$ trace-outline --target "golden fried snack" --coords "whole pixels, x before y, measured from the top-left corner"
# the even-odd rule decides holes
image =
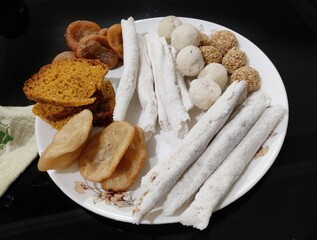
[[[90,110],[84,110],[73,117],[65,124],[61,130],[56,133],[51,144],[47,147],[43,153],[42,153],[38,163],[38,169],[41,171],[46,171],[51,169],[60,170],[64,169],[70,166],[79,155],[85,144],[92,130],[92,124],[93,116]]]
[[[105,76],[108,71],[108,67],[99,60],[77,59],[69,59],[67,60],[60,60],[44,66],[28,80],[24,84],[23,90],[26,96],[31,100],[39,102],[62,106],[79,106],[91,104],[97,99],[93,95],[100,88]]]
[[[97,109],[93,112],[94,116],[94,120],[93,122],[94,126],[106,126],[110,124],[113,120],[113,114],[115,103],[115,92],[113,88],[112,84],[109,80],[105,80],[102,85],[101,87],[101,91],[100,104],[99,104]],[[99,99],[98,97],[97,100]]]
[[[103,36],[107,37],[107,34],[108,28],[102,28],[98,33],[99,35],[103,35]]]
[[[100,182],[105,179],[111,176],[128,148],[134,136],[136,131],[133,125],[127,122],[123,121],[114,122],[92,137],[92,138],[83,150],[78,159],[80,174],[86,179],[93,182]]]
[[[58,130],[64,125],[65,125],[70,118],[74,115],[85,109],[92,111],[93,115],[93,126],[104,127],[108,125],[113,121],[112,117],[115,104],[115,93],[112,84],[109,80],[104,80],[99,91],[98,89],[93,96],[96,97],[96,101],[94,103],[77,107],[63,106],[58,106],[50,104],[41,103],[37,103],[32,107],[32,112],[53,127]]]
[[[95,34],[97,33],[101,30],[100,26],[96,23],[91,21],[82,20],[78,20],[71,23],[67,26],[65,35],[67,44],[69,48],[73,51],[76,51],[79,42],[82,38],[91,34]]]
[[[101,183],[102,188],[106,190],[119,191],[126,191],[133,184],[139,173],[142,167],[147,155],[145,143],[145,139],[144,132],[140,127],[136,127],[136,132],[133,139],[114,172],[110,177],[105,179]]]
[[[121,24],[117,23],[119,24],[115,24],[109,27],[107,31],[107,35],[108,42],[110,46],[118,55],[122,60],[123,58],[123,46],[122,29]]]
[[[95,112],[98,108],[101,103],[101,97],[98,95],[101,95],[101,91],[96,90],[98,91],[93,95],[96,97],[96,101],[94,103],[82,106],[77,107],[67,106],[58,106],[50,104],[41,103],[37,103],[33,106],[32,111],[35,115],[46,118],[46,119],[51,120],[61,120],[67,118],[76,114],[80,112],[85,109],[87,109],[93,112]]]
[[[69,59],[73,59],[77,58],[77,57],[74,51],[65,51],[63,52],[62,52],[56,55],[52,61],[53,62],[55,61]]]
[[[82,38],[79,43],[76,52],[77,57],[81,58],[92,59],[98,59],[107,65],[109,69],[111,69],[115,67],[118,63],[119,62],[119,58],[115,51],[110,47],[108,42],[107,37],[97,34],[92,34],[90,35]]]

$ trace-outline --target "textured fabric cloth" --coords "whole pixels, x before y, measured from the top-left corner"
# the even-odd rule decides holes
[[[37,156],[37,149],[35,137],[35,117],[32,112],[32,106],[22,107],[8,107],[0,106],[0,198],[10,185],[26,168]]]

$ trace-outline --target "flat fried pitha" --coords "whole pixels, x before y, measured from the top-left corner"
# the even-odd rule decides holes
[[[125,153],[129,146],[132,141],[136,131],[133,125],[125,121],[120,121],[116,122],[113,122],[108,126],[98,133],[93,136],[92,138],[83,150],[78,160],[79,164],[79,169],[82,176],[86,179],[93,182],[100,182],[105,179],[111,176],[115,170],[121,159]]]
[[[70,166],[76,159],[79,155],[85,144],[92,130],[92,126],[93,116],[90,110],[84,110],[71,118],[55,135],[52,142],[45,150],[41,155],[38,164],[38,169],[41,171],[46,171],[51,169],[60,170],[64,169]]]
[[[119,191],[126,191],[132,185],[141,169],[146,158],[147,153],[146,151],[144,131],[140,128],[136,126],[136,132],[133,139],[118,165],[112,175],[101,182],[102,188],[106,190]]]

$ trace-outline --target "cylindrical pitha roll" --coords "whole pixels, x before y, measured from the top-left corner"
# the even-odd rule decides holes
[[[144,130],[145,134],[145,139],[149,140],[152,135],[155,131],[157,119],[157,101],[154,90],[154,79],[150,60],[148,55],[146,41],[144,35],[137,33],[139,48],[139,70],[137,82],[137,90],[140,103],[142,109],[138,125]]]
[[[131,16],[127,20],[121,19],[122,32],[124,52],[124,67],[122,75],[116,93],[116,102],[113,115],[113,121],[121,121],[125,120],[126,113],[131,99],[134,93],[136,86],[137,77],[138,71],[139,53],[138,42],[134,20]]]
[[[166,42],[165,38],[159,38],[154,35],[147,34],[146,39],[148,47],[148,51],[150,59],[152,64],[155,86],[155,91],[158,102],[158,116],[160,125],[163,130],[171,130],[178,134],[176,135],[181,138],[188,132],[187,122],[190,118],[183,104],[181,97],[179,88],[177,84],[176,74],[175,67],[170,51]],[[166,125],[170,127],[170,129],[166,127]],[[164,122],[168,122],[168,125]]]
[[[173,131],[176,132],[179,138],[183,138],[186,133],[187,135],[188,129],[187,121],[191,119],[183,103],[181,96],[180,89],[178,85],[177,80],[176,67],[171,53],[165,38],[159,38],[162,45],[164,53],[164,60],[163,64],[164,68],[164,72],[163,79],[160,80],[160,84],[164,84],[164,89],[166,93],[165,106],[166,112]]]
[[[161,82],[164,76],[164,68],[163,64],[164,60],[164,52],[163,47],[161,43],[157,37],[151,34],[147,33],[145,36],[148,52],[149,58],[151,62],[153,73],[156,97],[157,101],[158,117],[158,121],[160,126],[162,130],[167,131],[171,130],[171,127],[164,104],[164,98],[166,98],[165,93],[164,86]]]
[[[142,185],[136,192],[136,204],[133,210],[133,222],[138,224],[146,214],[152,210],[160,200],[164,196],[168,193],[178,179],[184,172],[200,155],[205,149],[211,140],[226,122],[233,110],[246,86],[246,81],[237,82],[237,81],[231,84],[223,94],[216,102],[194,126],[172,151],[167,158],[163,160],[154,167],[144,178],[146,182],[142,181]]]
[[[171,215],[195,193],[203,183],[210,175],[222,162],[230,153],[247,133],[268,106],[268,102],[266,97],[263,92],[258,91],[252,94],[241,106],[238,113],[234,113],[235,117],[224,126],[206,149],[193,165],[190,166],[168,194],[163,206],[163,215]]]
[[[259,119],[237,146],[223,162],[210,176],[205,182],[200,189],[191,205],[184,211],[180,217],[180,221],[183,225],[192,226],[201,230],[205,229],[208,225],[212,213],[223,198],[227,194],[231,187],[241,174],[249,162],[251,161],[255,154],[271,133],[283,117],[286,111],[282,106],[273,106],[266,109]]]
[[[187,86],[184,78],[181,73],[177,67],[175,67],[176,77],[177,81],[177,85],[179,86],[181,97],[183,104],[186,110],[188,111],[194,107],[194,105],[191,101],[189,95],[189,90]],[[175,48],[171,46],[171,50],[170,50],[173,60],[173,61],[176,66],[176,60],[177,52]]]

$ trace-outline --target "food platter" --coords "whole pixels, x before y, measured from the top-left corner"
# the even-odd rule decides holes
[[[124,196],[111,193],[106,193],[99,185],[87,181],[80,175],[76,162],[72,166],[62,171],[51,170],[47,172],[55,183],[68,197],[81,206],[97,214],[114,220],[126,222],[132,222],[132,211],[133,207],[129,205],[130,192],[124,193]],[[271,98],[271,103],[281,105],[288,110],[288,103],[287,96],[283,82],[278,72],[268,57],[255,45],[250,41],[238,33],[221,25],[197,19],[179,17],[183,23],[189,23],[208,34],[215,30],[227,29],[233,32],[236,36],[239,42],[239,46],[248,56],[249,65],[258,70],[262,81],[261,89]],[[275,160],[282,146],[286,134],[288,122],[288,113],[275,130],[276,135],[265,142],[269,149],[267,153],[261,157],[253,160],[247,167],[243,173],[227,195],[218,207],[218,209],[222,209],[243,195],[257,183],[269,169]],[[157,128],[157,132],[147,144],[148,159],[142,169],[137,180],[129,190],[134,191],[140,184],[141,177],[147,173],[154,165],[170,152],[177,143],[177,141],[166,133]],[[36,118],[35,127],[37,144],[39,153],[43,152],[46,147],[51,141],[56,131],[50,126],[39,118]],[[161,212],[160,204],[145,216],[141,223],[146,224],[159,224],[179,222],[179,215],[184,209],[184,207],[177,212],[172,216],[163,216]],[[136,21],[136,28],[139,33],[149,32],[155,34],[158,23],[161,18],[151,18]],[[138,119],[141,108],[136,93],[130,104],[127,115],[126,120],[136,124]],[[110,70],[106,77],[116,87],[120,79],[122,73],[123,67],[114,70]],[[193,120],[193,125],[201,113],[192,109],[190,113]]]

